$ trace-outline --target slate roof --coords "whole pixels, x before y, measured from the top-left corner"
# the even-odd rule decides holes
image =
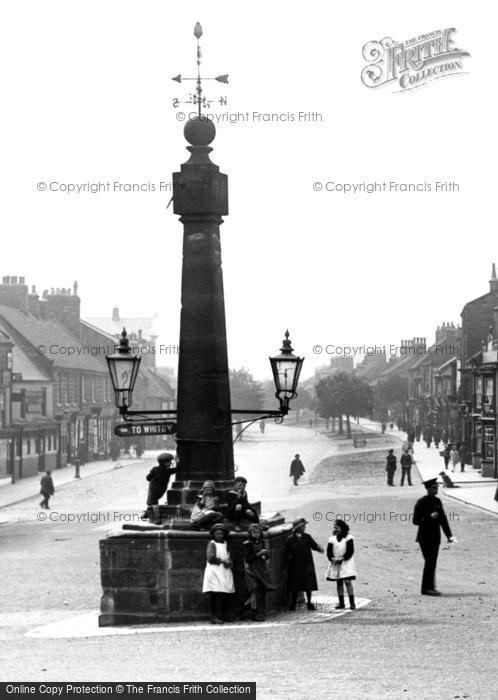
[[[79,370],[108,374],[107,366],[104,358],[90,355],[81,341],[75,337],[60,324],[54,320],[42,320],[30,314],[25,314],[13,308],[0,305],[0,317],[13,341],[18,345],[26,344],[32,346],[34,352],[38,353],[37,347],[41,345],[47,347],[47,352],[40,354],[40,358],[53,363],[56,368]],[[74,354],[67,354],[67,348],[76,348]],[[50,346],[54,346],[54,351],[50,352]]]
[[[108,317],[85,318],[87,323],[96,327],[100,330],[113,336],[121,334],[123,327],[126,328],[128,336],[141,330],[143,339],[149,339],[153,336],[158,336],[155,326],[157,321],[156,317],[120,317],[119,321]]]

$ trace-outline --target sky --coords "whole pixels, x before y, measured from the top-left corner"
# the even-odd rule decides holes
[[[492,262],[497,261],[495,211],[496,189],[495,31],[497,10],[489,4],[484,15],[467,2],[421,2],[407,8],[400,3],[260,2],[242,5],[226,1],[177,3],[84,0],[21,1],[4,7],[0,47],[4,68],[1,84],[4,97],[0,221],[3,232],[1,275],[20,275],[39,290],[79,283],[83,318],[109,315],[116,305],[124,316],[158,314],[159,344],[178,343],[181,266],[182,226],[168,204],[172,192],[159,189],[188,157],[180,112],[189,113],[192,106],[173,107],[174,98],[186,100],[191,84],[172,81],[174,75],[195,76],[195,22],[202,23],[203,75],[229,74],[229,85],[205,82],[206,95],[227,98],[227,105],[213,104],[207,111],[219,120],[211,158],[229,178],[229,212],[221,231],[230,366],[247,368],[260,380],[270,375],[268,356],[277,351],[287,327],[297,354],[305,357],[302,377],[307,377],[347,346],[398,345],[401,339],[425,335],[432,342],[437,324],[458,320],[464,303],[487,292]],[[394,91],[392,84],[372,89],[361,83],[364,44],[387,37],[402,41],[445,28],[455,28],[454,44],[472,55],[463,59],[464,72],[408,91]],[[433,183],[431,192],[337,192],[325,183]],[[67,193],[63,186],[110,182],[110,191]],[[126,192],[128,183],[155,184],[155,191]],[[434,182],[457,182],[458,191],[434,192]],[[159,364],[176,364],[170,355],[159,356]],[[299,118],[299,112],[319,117]]]

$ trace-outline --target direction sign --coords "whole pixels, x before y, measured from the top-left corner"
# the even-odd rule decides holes
[[[116,425],[114,429],[115,434],[120,437],[127,437],[131,436],[135,437],[142,436],[167,435],[175,434],[177,426],[176,423],[167,421],[156,421],[158,422],[140,423],[124,423]]]

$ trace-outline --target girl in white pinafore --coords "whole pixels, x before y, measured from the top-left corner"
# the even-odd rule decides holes
[[[335,609],[344,609],[344,583],[346,586],[350,603],[350,607],[353,611],[356,608],[352,581],[356,578],[356,569],[354,557],[354,541],[351,535],[349,535],[349,526],[342,519],[337,519],[334,523],[332,534],[328,541],[327,554],[330,563],[326,575],[327,580],[336,581],[339,602]]]
[[[225,525],[218,523],[211,528],[210,532],[213,538],[207,545],[207,562],[204,574],[202,593],[210,593],[210,606],[212,618],[212,623],[219,624],[224,622],[227,618],[229,601],[228,595],[235,592],[232,570],[232,562],[227,542],[229,531]]]

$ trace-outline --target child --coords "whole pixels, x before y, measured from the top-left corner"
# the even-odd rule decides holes
[[[267,592],[275,590],[275,586],[272,583],[267,563],[269,556],[267,549],[265,547],[262,535],[263,527],[258,523],[252,523],[249,527],[249,539],[244,542],[244,565],[246,586],[250,595],[246,605],[250,605],[253,619],[257,621],[264,621],[266,618],[266,596]]]
[[[299,591],[305,591],[307,600],[307,610],[316,610],[312,602],[312,591],[316,591],[318,587],[313,559],[312,550],[323,553],[323,549],[305,530],[307,522],[304,518],[299,518],[294,525],[292,534],[288,537],[284,555],[287,565],[287,590],[291,595],[289,609],[295,610]]]
[[[337,583],[337,590],[339,602],[335,609],[344,609],[344,581],[348,593],[351,611],[356,608],[352,581],[356,578],[356,570],[354,558],[354,541],[351,535],[349,535],[349,527],[342,519],[336,519],[333,526],[332,536],[329,539],[327,549],[327,557],[330,562],[326,576],[327,580],[335,580]]]
[[[191,517],[191,523],[196,527],[200,529],[208,529],[214,523],[221,521],[223,517],[220,511],[219,500],[215,493],[215,487],[214,482],[207,479],[204,483],[200,493],[192,510]]]
[[[245,519],[257,523],[259,522],[259,518],[255,510],[253,505],[249,503],[248,497],[246,489],[247,481],[244,477],[240,476],[235,479],[233,489],[228,492],[228,505],[226,511],[227,518],[235,523],[234,531],[239,532],[242,530],[240,522]]]
[[[228,605],[228,595],[235,592],[232,570],[232,561],[227,542],[229,531],[225,525],[218,523],[213,525],[210,532],[213,538],[207,545],[207,562],[204,574],[202,593],[210,593],[210,606],[213,624],[221,624],[227,619]]]

